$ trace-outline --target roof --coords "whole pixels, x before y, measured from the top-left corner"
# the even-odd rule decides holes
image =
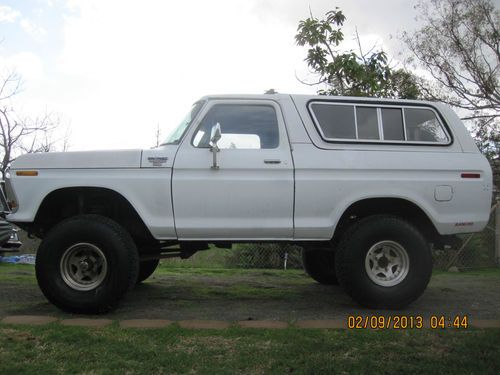
[[[399,99],[389,98],[367,97],[332,96],[324,95],[311,95],[293,94],[279,93],[277,94],[220,94],[206,95],[201,99],[217,99],[264,100],[274,99],[278,101],[283,99],[292,98],[300,99],[301,101],[318,100],[347,101],[360,101],[369,103],[374,102],[378,103],[383,102],[394,103],[394,102],[410,104],[427,104],[438,105],[441,103],[419,100]]]

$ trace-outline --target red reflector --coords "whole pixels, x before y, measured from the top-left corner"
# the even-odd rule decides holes
[[[464,178],[480,178],[480,173],[461,173],[461,177]]]

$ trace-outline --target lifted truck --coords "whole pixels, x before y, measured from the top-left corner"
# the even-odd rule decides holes
[[[12,213],[7,216],[9,220],[42,240],[37,256],[36,273],[40,289],[50,301],[63,310],[81,313],[98,313],[113,310],[129,289],[151,275],[162,256],[188,257],[212,243],[221,247],[250,242],[294,243],[302,246],[305,269],[316,281],[329,284],[338,283],[361,305],[374,308],[402,308],[418,298],[426,288],[432,272],[431,244],[437,248],[451,242],[455,234],[481,231],[488,221],[492,190],[492,176],[489,164],[476,147],[467,130],[452,110],[440,103],[402,100],[276,94],[207,96],[196,102],[186,117],[161,146],[154,149],[30,154],[20,157],[12,163],[6,188]]]

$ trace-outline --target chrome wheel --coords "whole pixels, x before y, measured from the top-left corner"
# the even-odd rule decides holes
[[[72,246],[65,251],[60,262],[60,271],[62,278],[67,285],[73,289],[79,291],[87,291],[92,290],[99,286],[104,280],[107,274],[107,261],[103,252],[95,245],[88,243],[79,243]]]
[[[408,254],[404,247],[393,241],[386,240],[377,243],[368,250],[365,260],[365,268],[368,276],[375,284],[386,287],[394,286],[402,282],[408,273],[410,264]]]

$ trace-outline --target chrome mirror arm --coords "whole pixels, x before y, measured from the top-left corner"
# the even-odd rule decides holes
[[[217,144],[217,143],[221,138],[221,128],[220,123],[216,123],[212,128],[211,131],[210,146],[210,150],[213,154],[213,164],[210,168],[214,170],[219,170],[219,166],[217,164],[217,154],[220,150],[220,149]]]
[[[220,150],[216,143],[215,145],[210,146],[210,151],[212,152],[213,156],[213,163],[211,167],[211,169],[216,170],[220,169],[219,168],[219,166],[217,164],[217,154]]]

